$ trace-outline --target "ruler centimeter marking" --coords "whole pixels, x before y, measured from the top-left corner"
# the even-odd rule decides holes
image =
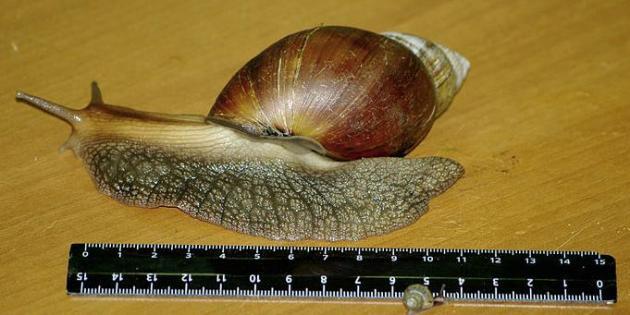
[[[418,283],[427,286],[435,296],[441,295],[450,301],[491,302],[614,304],[617,298],[615,262],[614,257],[593,252],[571,251],[393,248],[361,248],[339,247],[196,245],[154,244],[71,244],[67,280],[67,292],[72,295],[141,296],[271,297],[284,298],[357,299],[400,300],[406,287]]]

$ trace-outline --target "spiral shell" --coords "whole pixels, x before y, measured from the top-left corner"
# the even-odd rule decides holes
[[[410,35],[395,33],[378,34],[353,28],[329,26],[311,29],[292,34],[273,44],[251,60],[235,74],[220,94],[207,117],[207,121],[222,123],[257,136],[299,137],[311,139],[323,148],[323,153],[337,159],[348,160],[366,157],[389,156],[401,156],[409,152],[426,136],[435,118],[447,108],[467,73],[468,63],[463,57],[443,47]]]

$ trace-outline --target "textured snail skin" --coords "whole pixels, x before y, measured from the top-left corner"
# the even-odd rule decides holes
[[[403,156],[414,148],[428,133],[435,119],[448,107],[466,75],[468,63],[464,58],[446,48],[414,36],[397,33],[380,34],[348,27],[328,26],[302,31],[288,36],[276,42],[244,65],[226,85],[208,114],[207,120],[232,126],[257,136],[297,136],[312,139],[324,148],[324,153],[333,158],[343,160],[382,156]]]
[[[73,127],[72,134],[64,146],[74,151],[82,160],[100,191],[125,204],[143,207],[177,207],[193,217],[220,225],[232,230],[273,239],[288,239],[352,240],[389,232],[412,223],[426,211],[429,200],[451,186],[463,173],[463,168],[456,162],[446,158],[430,157],[415,159],[389,158],[370,158],[347,162],[339,162],[313,152],[292,140],[257,138],[224,126],[205,122],[202,116],[154,114],[103,104],[97,87],[93,84],[93,101],[84,110],[73,110],[24,93],[18,93],[17,98],[69,122]]]

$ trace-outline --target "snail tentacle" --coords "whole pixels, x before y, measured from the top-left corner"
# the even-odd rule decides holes
[[[16,99],[19,101],[24,102],[52,115],[61,119],[69,123],[73,126],[81,122],[82,122],[83,118],[79,110],[75,110],[42,98],[24,92],[18,91],[16,94]]]

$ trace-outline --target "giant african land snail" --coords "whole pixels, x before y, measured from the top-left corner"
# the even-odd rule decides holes
[[[17,97],[69,122],[74,127],[67,144],[84,162],[100,191],[126,204],[145,207],[178,207],[191,216],[241,232],[276,239],[318,239],[329,240],[356,239],[385,233],[412,223],[425,211],[430,198],[446,190],[463,174],[463,168],[456,162],[446,158],[434,157],[407,159],[384,156],[402,156],[410,151],[425,137],[433,122],[448,106],[465,78],[469,65],[464,58],[448,49],[413,36],[397,33],[377,34],[348,27],[319,27],[290,35],[273,44],[239,70],[222,91],[207,117],[150,113],[104,104],[95,82],[91,104],[81,110],[74,110],[18,91]]]

